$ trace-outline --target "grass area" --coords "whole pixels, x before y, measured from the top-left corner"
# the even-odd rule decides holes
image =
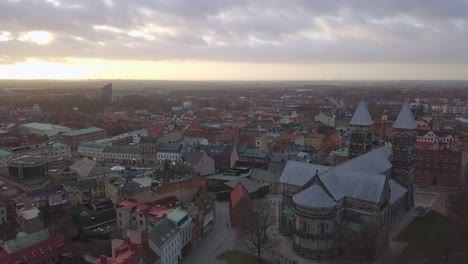
[[[239,264],[237,263],[246,264],[253,264],[257,263],[257,259],[256,256],[252,255],[239,251],[228,251],[221,253],[217,258],[225,261],[229,264]],[[268,264],[270,262],[263,260],[262,263]]]
[[[447,255],[448,248],[453,247],[452,243],[455,230],[448,217],[434,211],[430,211],[422,218],[415,218],[400,235],[398,239],[401,241],[405,241],[409,244],[401,257],[406,260],[415,259],[440,259]]]

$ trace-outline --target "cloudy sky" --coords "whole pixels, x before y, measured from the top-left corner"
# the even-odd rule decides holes
[[[0,0],[0,78],[121,78],[144,79],[237,79],[382,79],[468,79],[468,0],[302,0],[82,0],[78,1],[60,0]]]

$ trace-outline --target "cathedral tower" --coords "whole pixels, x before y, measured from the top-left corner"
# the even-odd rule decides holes
[[[408,103],[405,102],[393,126],[393,130],[394,136],[393,135],[391,160],[393,167],[392,178],[408,190],[407,209],[408,209],[414,206],[413,186],[415,161],[416,143],[416,129],[417,125],[410,107]]]
[[[348,159],[351,159],[361,155],[371,150],[372,148],[373,125],[373,121],[369,113],[365,101],[361,100],[349,124],[351,129],[349,149],[348,155]]]

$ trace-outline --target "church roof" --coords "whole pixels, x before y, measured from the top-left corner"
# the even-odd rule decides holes
[[[347,170],[364,172],[369,173],[380,174],[392,168],[392,165],[390,161],[390,150],[386,147],[381,147],[373,150],[355,158],[338,165],[337,167]]]
[[[289,160],[286,165],[282,173],[279,182],[297,186],[302,186],[310,180],[316,174],[316,170],[318,170],[318,174],[320,174],[327,170],[329,170],[331,167],[297,161]]]
[[[282,182],[302,186],[314,176],[316,168],[324,168],[318,172],[319,177],[324,186],[323,191],[328,191],[336,202],[344,197],[348,197],[352,198],[376,203],[380,201],[387,179],[383,173],[391,169],[392,165],[389,160],[389,151],[385,147],[381,147],[332,168],[313,164],[309,164],[295,161],[288,161],[280,180]],[[311,192],[306,192],[302,191],[294,196],[301,204],[309,206],[315,201],[304,201],[316,199],[314,198],[306,198],[305,194],[312,194],[317,195],[317,191]],[[319,188],[323,187],[317,185]]]
[[[368,111],[366,104],[363,99],[361,100],[349,124],[352,125],[364,126],[368,126],[373,124],[373,121]]]
[[[293,196],[293,200],[295,203],[303,206],[321,208],[327,208],[335,206],[337,204],[320,186],[316,185],[312,185],[312,186]]]
[[[413,114],[409,105],[406,101],[403,105],[401,110],[395,122],[394,123],[393,128],[400,129],[414,129],[418,126],[414,118]]]
[[[392,204],[402,197],[406,192],[407,194],[407,189],[402,186],[395,181],[396,180],[391,179],[390,181],[389,179],[389,184],[391,192],[390,197],[390,204]]]

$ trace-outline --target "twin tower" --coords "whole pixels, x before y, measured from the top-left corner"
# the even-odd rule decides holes
[[[408,207],[414,206],[413,188],[415,160],[416,142],[416,129],[417,125],[409,104],[405,102],[396,120],[393,125],[393,136],[390,160],[392,164],[392,170],[389,176],[407,189],[409,194]],[[348,159],[352,159],[372,150],[373,142],[373,121],[366,106],[365,102],[361,100],[350,122],[350,139]]]

